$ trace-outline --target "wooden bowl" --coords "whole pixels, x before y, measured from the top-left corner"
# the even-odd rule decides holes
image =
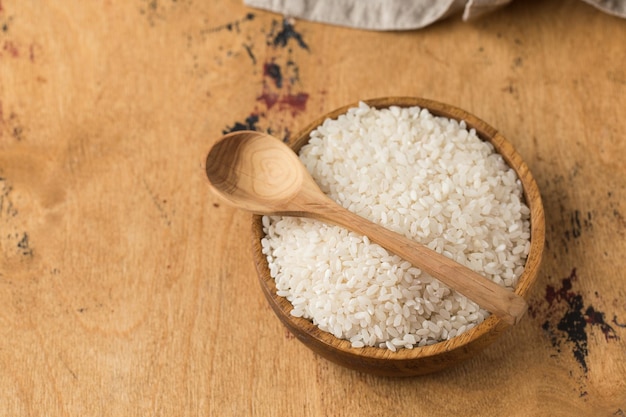
[[[252,236],[252,250],[260,284],[267,299],[275,313],[285,326],[303,343],[319,355],[342,366],[378,375],[391,376],[414,376],[438,371],[463,361],[478,353],[494,341],[509,325],[492,314],[480,324],[452,339],[427,346],[410,349],[400,349],[395,352],[387,349],[374,347],[353,348],[349,341],[340,339],[318,328],[309,320],[291,316],[292,305],[287,299],[276,295],[275,281],[270,275],[266,257],[261,250],[261,240],[264,236],[261,216],[254,215],[253,219]],[[537,278],[544,246],[545,232],[544,212],[538,187],[527,166],[511,144],[495,129],[475,116],[461,109],[445,104],[425,99],[408,97],[391,97],[363,101],[373,108],[384,108],[392,106],[408,107],[416,106],[427,109],[434,115],[465,121],[468,128],[474,128],[481,139],[491,142],[510,167],[514,169],[522,183],[525,201],[530,209],[530,226],[531,236],[530,249],[523,273],[518,282],[515,292],[524,298]],[[308,142],[310,133],[328,118],[334,119],[359,103],[353,103],[326,114],[311,123],[297,135],[291,147],[296,152]]]

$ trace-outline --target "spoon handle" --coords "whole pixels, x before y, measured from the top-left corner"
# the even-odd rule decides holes
[[[310,217],[341,226],[359,234],[367,236],[370,240],[378,244],[451,287],[502,319],[507,323],[513,325],[519,321],[528,308],[526,301],[522,297],[449,258],[427,247],[366,219],[344,208],[333,201],[322,203],[318,201],[313,207],[306,207]]]

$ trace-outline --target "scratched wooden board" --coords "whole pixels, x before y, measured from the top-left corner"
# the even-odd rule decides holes
[[[626,22],[577,1],[517,2],[481,20],[464,24],[457,16],[417,32],[375,33],[299,21],[244,7],[240,1],[158,0],[45,2],[1,0],[0,15],[0,415],[390,415],[626,415],[626,209],[625,150],[626,117]],[[299,128],[324,112],[356,100],[391,95],[416,95],[466,108],[496,127],[512,142],[527,161],[542,191],[546,211],[547,246],[540,279],[531,295],[529,316],[476,358],[442,373],[411,379],[379,378],[346,370],[317,357],[286,332],[267,306],[257,283],[248,246],[249,217],[224,206],[208,193],[202,161],[211,143],[224,132],[242,127],[270,132],[288,141]]]

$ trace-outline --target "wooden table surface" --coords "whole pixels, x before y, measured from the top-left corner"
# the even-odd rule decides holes
[[[133,0],[126,2],[69,0],[62,2],[1,0],[0,15],[0,416],[243,416],[469,415],[494,416],[626,416],[626,140],[626,21],[597,11],[582,1],[520,1],[482,19],[464,24],[458,15],[419,31],[379,33],[291,20],[244,6],[241,1]],[[207,149],[224,132],[241,126],[270,132],[288,140],[296,131],[326,111],[360,99],[395,95],[421,96],[462,107],[497,127],[525,158],[541,188],[546,212],[547,246],[539,280],[531,294],[529,314],[480,355],[452,369],[422,377],[404,379],[382,378],[347,370],[316,356],[285,330],[267,306],[257,282],[249,249],[250,217],[221,204],[209,193],[203,167]]]

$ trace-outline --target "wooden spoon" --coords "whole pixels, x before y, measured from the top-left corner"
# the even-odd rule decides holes
[[[206,161],[206,171],[212,190],[234,206],[261,215],[281,215],[313,218],[344,227],[352,231],[365,236],[451,287],[510,324],[516,324],[528,308],[523,298],[464,266],[422,245],[363,218],[342,207],[322,192],[294,152],[284,143],[270,135],[253,131],[238,131],[226,135],[211,148]]]

